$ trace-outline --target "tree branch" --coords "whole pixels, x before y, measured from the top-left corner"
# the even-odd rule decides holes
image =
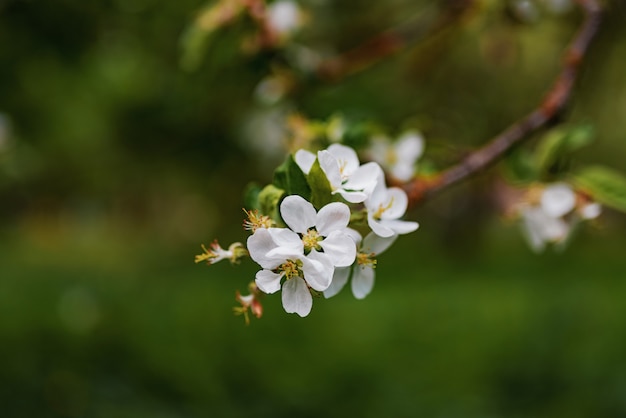
[[[445,5],[438,7],[443,10],[436,10],[434,5],[421,15],[398,26],[381,33],[366,41],[362,44],[345,53],[322,62],[317,69],[317,74],[321,79],[333,81],[338,80],[348,75],[361,71],[382,59],[424,38],[437,34],[454,22],[460,19],[470,10],[477,0],[444,0]]]
[[[469,154],[464,160],[435,176],[430,178],[418,178],[402,186],[408,195],[412,205],[418,204],[432,195],[477,173],[498,161],[503,157],[505,153],[528,138],[531,134],[557,117],[569,101],[574,83],[578,74],[578,70],[592,40],[595,36],[601,21],[601,8],[597,0],[577,0],[584,13],[584,19],[579,29],[565,52],[561,71],[547,94],[535,110],[516,122],[485,145]]]

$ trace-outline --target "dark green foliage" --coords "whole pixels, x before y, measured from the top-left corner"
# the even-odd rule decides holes
[[[583,191],[589,194],[595,200],[603,204],[626,213],[626,177],[621,173],[606,167],[598,166],[590,166],[575,173],[572,178],[575,185]]]

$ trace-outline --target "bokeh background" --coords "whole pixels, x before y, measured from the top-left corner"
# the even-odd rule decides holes
[[[347,290],[331,300],[316,300],[311,315],[304,319],[283,313],[278,294],[264,299],[265,316],[247,326],[232,313],[235,289],[244,290],[256,269],[250,261],[236,267],[223,263],[209,267],[192,263],[201,243],[242,241],[242,192],[248,182],[268,183],[276,158],[259,152],[276,141],[276,113],[290,108],[323,120],[336,112],[377,123],[394,133],[407,124],[420,128],[427,139],[427,153],[456,155],[486,141],[537,104],[558,71],[562,51],[582,18],[575,8],[560,15],[541,8],[538,17],[513,14],[504,2],[481,1],[469,15],[443,32],[359,73],[334,83],[306,82],[280,105],[264,106],[254,99],[254,88],[271,68],[274,54],[246,55],[239,48],[241,36],[251,30],[251,22],[242,22],[215,35],[196,71],[182,71],[180,39],[203,1],[121,0],[0,1],[0,415],[4,417],[384,417],[626,417],[626,217],[607,209],[598,223],[583,230],[565,252],[536,255],[528,249],[516,224],[503,219],[490,198],[491,175],[483,175],[440,196],[407,215],[421,223],[420,231],[402,238],[380,259],[375,290],[365,301],[356,301]],[[614,0],[586,62],[565,120],[596,126],[597,144],[580,153],[576,164],[595,161],[623,171],[626,152],[626,6]],[[297,41],[323,51],[340,51],[431,6],[434,2],[397,0],[386,2],[314,0],[303,2],[311,17]]]

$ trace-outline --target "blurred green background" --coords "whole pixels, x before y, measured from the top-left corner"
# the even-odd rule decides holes
[[[252,98],[255,86],[269,71],[278,53],[245,56],[237,47],[242,35],[253,29],[246,21],[217,33],[195,73],[180,70],[180,36],[204,2],[149,0],[5,0],[0,3],[0,395],[1,417],[382,417],[626,417],[626,219],[608,209],[596,226],[584,229],[566,252],[535,255],[527,248],[516,224],[504,222],[489,199],[489,174],[453,189],[408,214],[422,224],[419,231],[403,238],[379,260],[376,289],[365,301],[355,301],[348,290],[330,300],[316,300],[311,315],[304,319],[283,313],[278,294],[264,299],[265,316],[247,326],[231,313],[236,289],[244,290],[255,271],[254,264],[205,266],[192,263],[202,244],[217,238],[224,244],[246,238],[241,226],[242,190],[249,181],[268,182],[277,156],[262,161],[258,148],[268,148],[277,128],[270,118],[279,107],[265,108]],[[337,83],[305,82],[287,102],[308,117],[324,119],[336,112],[381,124],[394,132],[407,123],[421,128],[433,155],[452,148],[452,156],[486,141],[537,104],[558,71],[562,51],[581,19],[576,10],[560,15],[543,10],[537,19],[516,18],[501,2],[482,1],[471,14],[439,35]],[[580,162],[599,162],[623,170],[626,151],[626,6],[619,0],[605,4],[610,9],[582,71],[566,120],[595,124],[598,143],[578,156]],[[342,50],[431,6],[434,2],[397,0],[386,2],[312,0],[304,3],[312,19],[297,41],[322,50]]]

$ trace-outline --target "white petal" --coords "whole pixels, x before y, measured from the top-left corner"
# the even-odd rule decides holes
[[[397,219],[403,216],[407,210],[408,204],[408,198],[406,192],[399,188],[395,187],[387,189],[387,196],[385,204],[384,202],[385,207],[389,207],[382,213],[381,218],[384,219]]]
[[[320,242],[320,244],[324,251],[324,254],[328,256],[335,267],[346,267],[352,265],[356,257],[356,244],[350,236],[340,231],[333,231],[330,235]]]
[[[409,233],[414,231],[418,229],[419,225],[417,222],[410,221],[394,220],[388,220],[384,219],[380,221],[383,226],[392,230],[396,234],[400,234],[400,235]]]
[[[369,211],[373,210],[376,211],[380,205],[384,205],[385,201],[387,197],[387,189],[385,181],[384,174],[381,172],[377,179],[376,184],[372,192],[364,202],[364,204]]]
[[[334,266],[330,258],[325,254],[313,250],[306,256],[301,258],[303,265],[302,269],[304,274],[304,278],[310,287],[318,291],[323,291],[327,289],[331,283],[334,271]]]
[[[585,205],[580,209],[580,216],[584,219],[588,220],[597,218],[601,213],[602,209],[600,204],[596,203],[589,203]]]
[[[362,191],[368,195],[372,193],[378,181],[381,177],[384,178],[382,169],[376,162],[370,162],[359,167],[343,185],[344,190]]]
[[[542,252],[545,248],[545,242],[543,230],[543,223],[541,220],[545,215],[541,208],[532,208],[526,207],[521,210],[522,220],[523,234],[532,250],[536,252]]]
[[[372,232],[367,235],[363,241],[361,248],[361,252],[368,254],[373,253],[377,255],[387,250],[395,241],[398,237],[398,235],[394,235],[390,237],[381,237]]]
[[[344,177],[349,177],[356,171],[359,166],[359,160],[356,151],[352,148],[344,145],[338,144],[332,144],[326,149],[338,162],[342,173]]]
[[[347,201],[351,203],[360,203],[366,200],[368,196],[366,193],[362,192],[345,191],[344,189],[339,189],[335,191],[331,194],[336,194],[338,193]]]
[[[408,181],[413,177],[415,170],[413,163],[397,162],[391,169],[391,175],[398,180],[403,181]]]
[[[397,159],[412,166],[418,158],[422,155],[424,147],[424,141],[422,136],[417,131],[408,131],[402,134],[395,145],[395,148]]]
[[[299,277],[295,277],[284,282],[282,293],[282,301],[284,309],[288,313],[297,313],[299,316],[304,317],[310,313],[312,306],[312,297],[308,288],[304,280]]]
[[[299,251],[292,248],[286,247],[277,247],[267,253],[266,257],[270,259],[274,259],[284,261],[290,259],[294,260],[300,258],[304,254],[303,250]]]
[[[284,198],[280,206],[281,215],[286,224],[295,232],[306,233],[308,229],[315,225],[316,217],[316,211],[312,204],[300,196],[298,195],[291,195]]]
[[[303,254],[303,244],[301,238],[294,232],[287,228],[268,228],[267,230],[274,242],[277,246],[282,247],[290,248]]]
[[[325,174],[331,186],[331,189],[334,190],[341,188],[342,182],[341,174],[338,162],[336,158],[327,151],[323,150],[318,152],[317,156],[322,170]]]
[[[263,228],[259,228],[247,240],[247,247],[251,258],[265,269],[274,269],[284,262],[284,259],[268,256],[268,253],[277,248],[277,246],[268,229]]]
[[[343,232],[351,237],[357,246],[360,244],[363,239],[360,233],[354,229],[348,227],[343,230]]]
[[[374,269],[368,266],[356,266],[354,270],[352,279],[351,284],[352,291],[354,296],[358,299],[362,299],[366,297],[372,290],[374,285],[375,273]]]
[[[308,175],[316,159],[316,155],[309,151],[303,149],[299,149],[294,155],[294,159],[296,163],[304,173]]]
[[[335,269],[331,284],[324,292],[325,298],[329,298],[339,293],[343,288],[347,282],[351,271],[351,267],[343,267]]]
[[[562,183],[555,183],[546,187],[543,192],[541,198],[541,206],[547,214],[553,217],[561,217],[574,209],[576,198],[575,194],[569,185]]]
[[[328,236],[332,231],[345,229],[350,221],[350,209],[346,204],[338,202],[333,202],[322,207],[318,213],[315,225],[318,232],[323,236]]]
[[[391,237],[396,234],[393,230],[385,226],[379,221],[375,220],[370,212],[368,215],[368,224],[369,226],[375,234],[381,237]]]
[[[270,294],[280,290],[281,286],[280,282],[283,275],[275,273],[270,270],[263,269],[257,272],[255,282],[258,288],[265,293]]]
[[[387,137],[382,135],[378,135],[371,139],[370,144],[368,151],[368,156],[370,159],[379,163],[386,167],[388,163],[387,158],[390,150],[391,144],[391,140]]]

